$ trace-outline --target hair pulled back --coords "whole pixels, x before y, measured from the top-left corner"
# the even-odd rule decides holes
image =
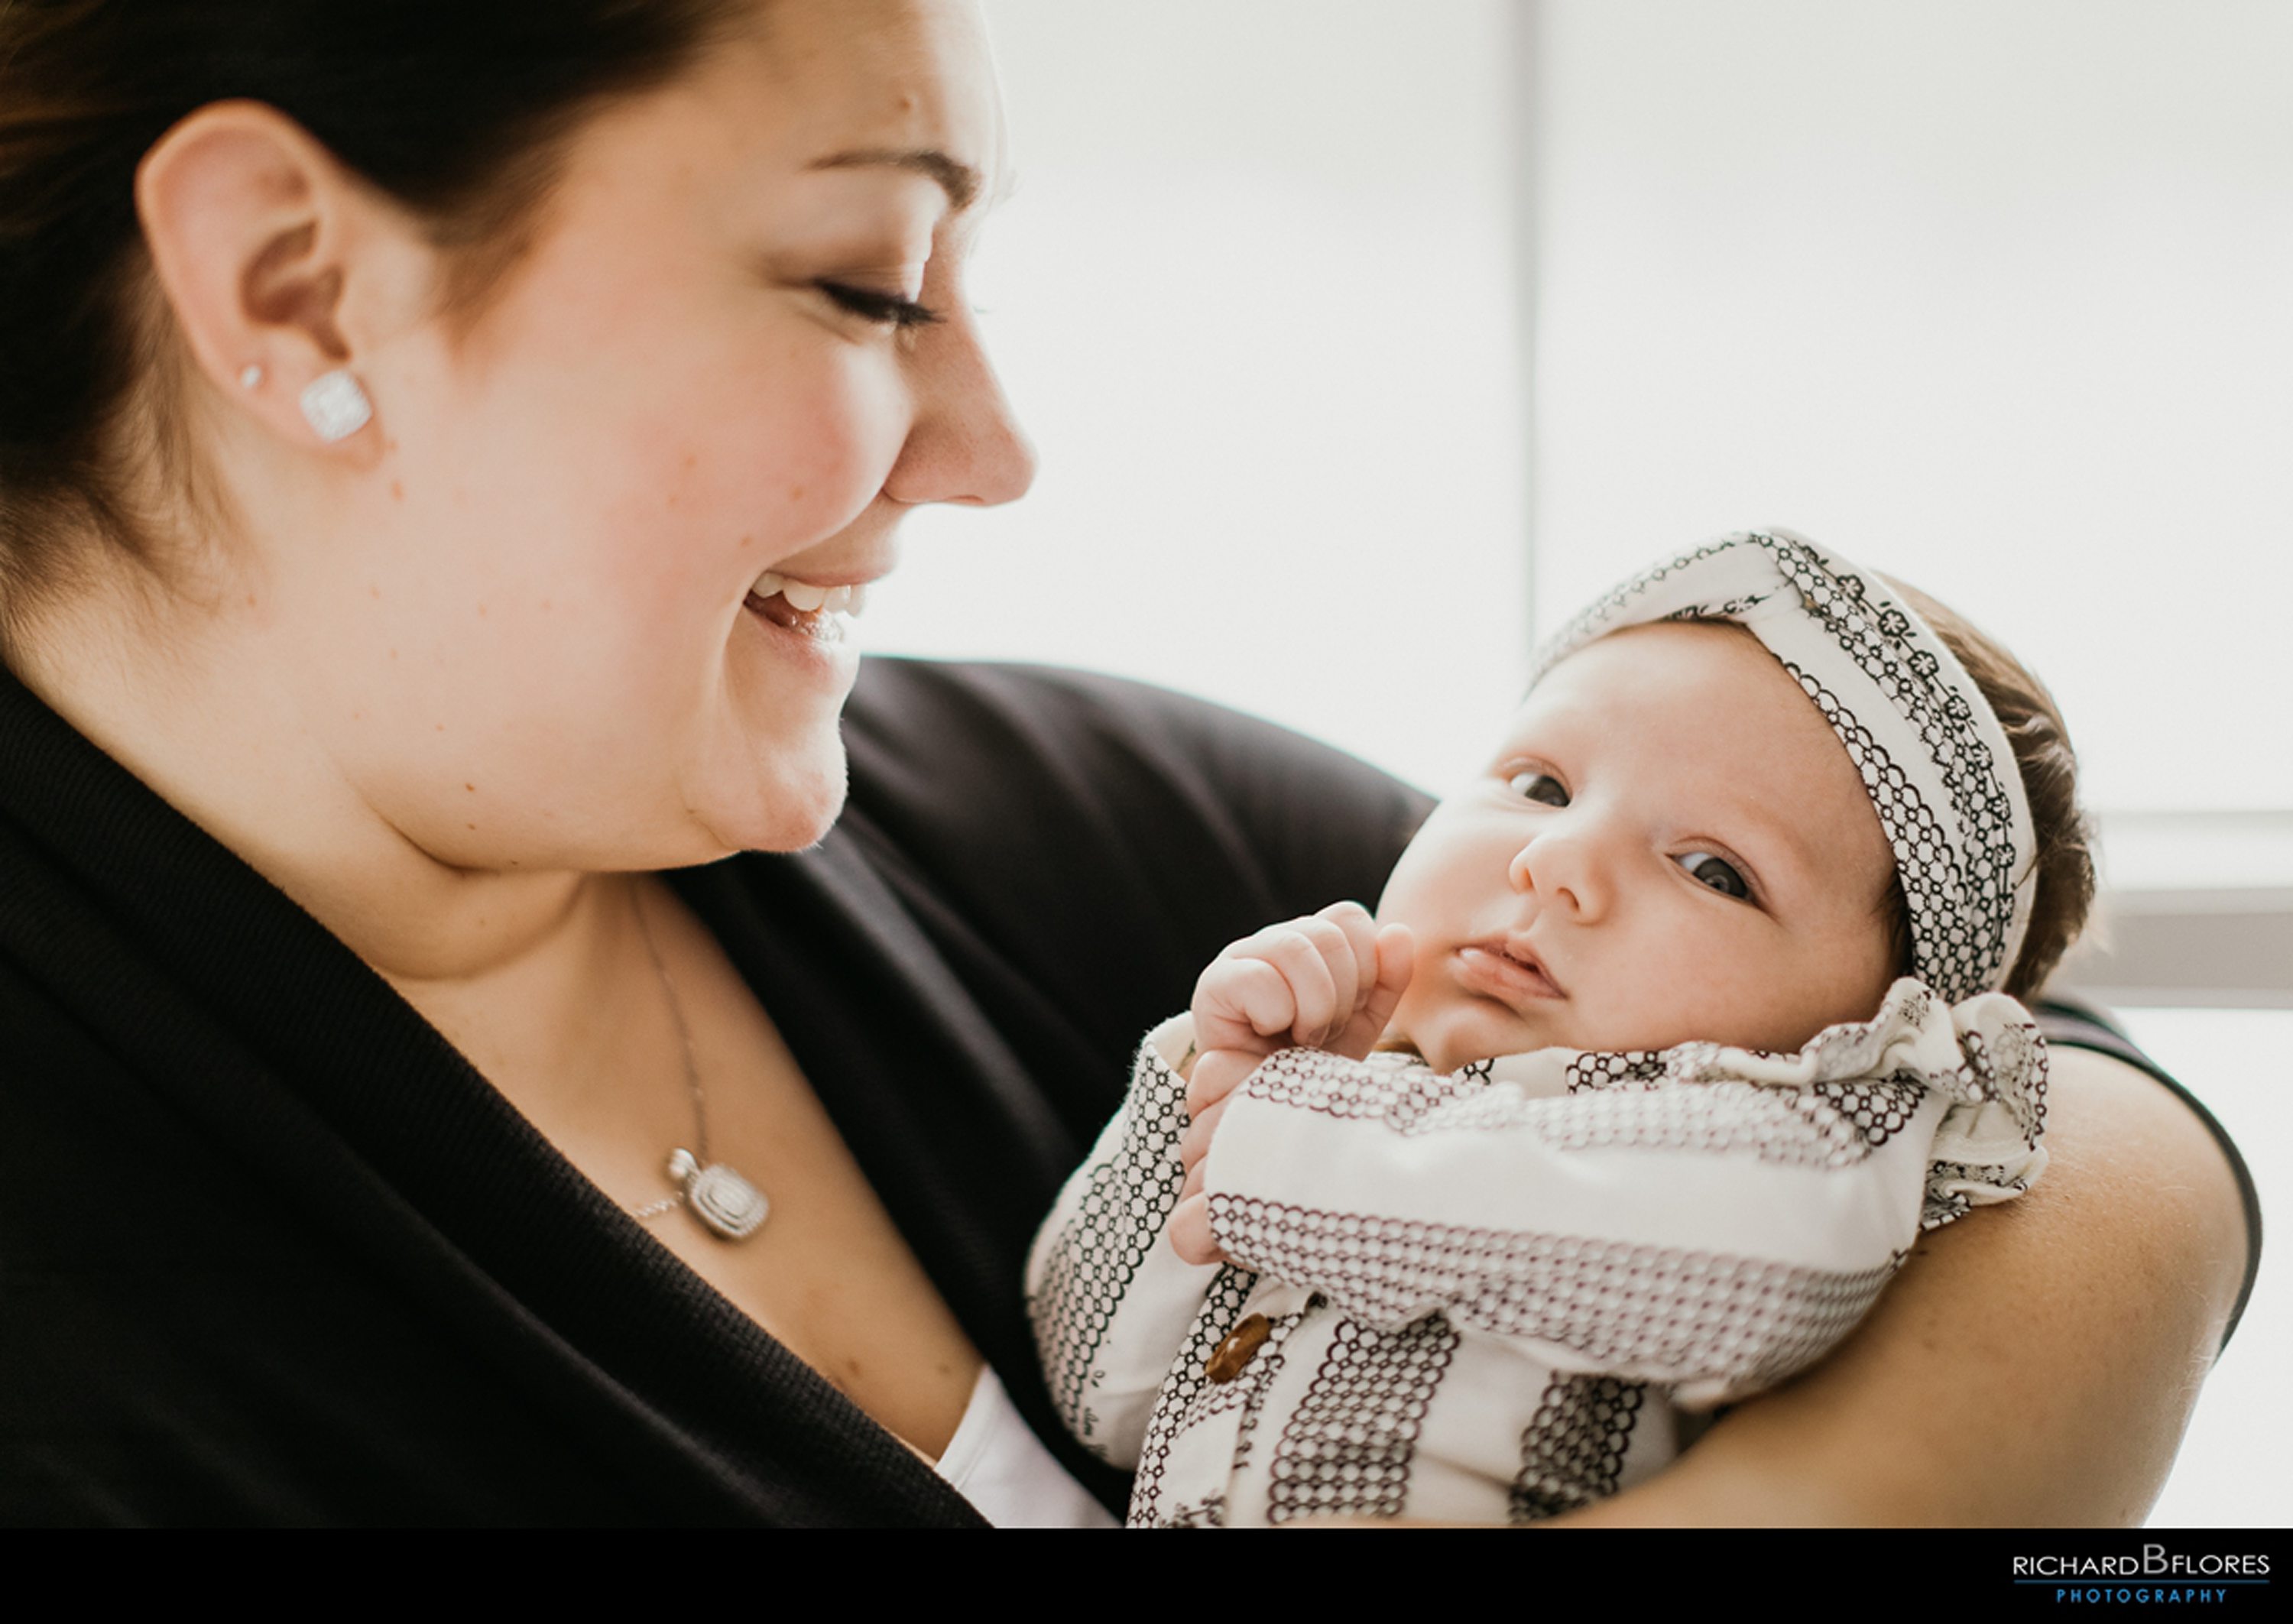
[[[151,276],[135,210],[133,182],[141,158],[170,127],[202,105],[236,98],[264,101],[302,125],[347,167],[426,221],[440,247],[454,252],[446,301],[458,309],[475,304],[511,262],[553,179],[563,141],[599,103],[672,80],[738,6],[726,0],[397,0],[357,5],[329,0],[0,0],[0,646],[5,646],[29,602],[77,571],[70,548],[92,535],[148,563],[153,545],[133,510],[130,472],[151,455],[179,481],[189,475],[164,421],[148,426],[140,449],[129,447],[139,380],[158,371],[169,350],[150,308]]]

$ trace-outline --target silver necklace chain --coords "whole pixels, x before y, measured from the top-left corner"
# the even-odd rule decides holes
[[[664,960],[656,945],[641,893],[642,882],[632,894],[640,937],[662,987],[679,1038],[685,1080],[694,1105],[697,1151],[680,1146],[672,1150],[664,1171],[677,1188],[674,1193],[628,1211],[638,1222],[647,1222],[680,1207],[689,1207],[709,1232],[727,1240],[741,1240],[754,1233],[768,1216],[769,1205],[762,1192],[739,1173],[710,1160],[707,1106],[691,1030]]]

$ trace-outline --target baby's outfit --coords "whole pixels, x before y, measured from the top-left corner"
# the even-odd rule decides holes
[[[1907,977],[1870,1022],[1834,1027],[1790,1056],[1695,1043],[1659,1052],[1535,1051],[1437,1074],[1414,1056],[1380,1054],[1360,1062],[1304,1048],[1277,1052],[1232,1095],[1204,1168],[1212,1227],[1232,1264],[1188,1265],[1163,1233],[1179,1195],[1188,1016],[1164,1022],[1141,1045],[1126,1102],[1063,1192],[1029,1260],[1029,1305],[1052,1394],[1072,1431],[1109,1463],[1136,1470],[1132,1525],[1241,1525],[1333,1514],[1519,1523],[1560,1513],[1631,1485],[1678,1453],[1681,1418],[1772,1385],[1822,1357],[1870,1307],[1920,1232],[2022,1191],[2044,1166],[2045,1044],[2018,1002],[1987,993],[1953,1006]]]
[[[1858,771],[1894,857],[1916,978],[1896,982],[1873,1021],[1830,1028],[1792,1056],[1691,1044],[1657,1053],[1530,1052],[1442,1074],[1393,1055],[1357,1062],[1296,1048],[1273,1055],[1232,1094],[1204,1166],[1211,1228],[1231,1264],[1188,1266],[1164,1236],[1183,1182],[1185,1017],[1148,1034],[1124,1106],[1064,1191],[1029,1259],[1029,1304],[1052,1394],[1074,1433],[1112,1463],[1135,1468],[1133,1523],[1247,1524],[1325,1514],[1521,1522],[1567,1510],[1637,1482],[1678,1452],[1681,1417],[1772,1385],[1823,1356],[1866,1313],[1920,1232],[2023,1190],[2042,1167],[2045,1046],[2022,1007],[1999,992],[2018,959],[2037,895],[2037,832],[2010,741],[1978,682],[1885,580],[1785,529],[1738,532],[1658,563],[1595,602],[1540,652],[1537,674],[1613,631],[1670,619],[1741,624],[1802,687]]]

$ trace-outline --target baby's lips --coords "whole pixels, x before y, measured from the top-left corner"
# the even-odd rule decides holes
[[[1568,996],[1539,957],[1516,944],[1515,940],[1500,937],[1466,944],[1457,950],[1463,972],[1475,982],[1487,983],[1486,990],[1497,995],[1533,999],[1562,998]]]
[[[1537,971],[1559,990],[1559,984],[1544,957],[1537,949],[1528,932],[1525,931],[1507,932],[1490,944],[1504,955]]]

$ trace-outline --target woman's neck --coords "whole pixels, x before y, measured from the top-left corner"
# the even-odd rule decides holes
[[[453,865],[433,856],[372,803],[309,724],[291,668],[261,634],[189,611],[165,624],[141,604],[85,597],[47,614],[17,651],[18,675],[57,713],[203,829],[271,881],[385,977],[460,1046],[550,1050],[583,1023],[568,1018],[595,1000],[611,979],[608,946],[629,906],[624,877]]]

